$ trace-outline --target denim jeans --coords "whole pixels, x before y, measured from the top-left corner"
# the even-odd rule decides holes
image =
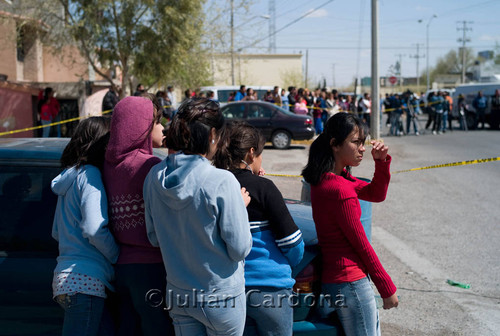
[[[58,303],[65,311],[62,334],[63,336],[98,335],[99,333],[101,321],[103,315],[105,299],[100,297],[79,293],[71,295],[68,294],[58,295],[55,299]]]
[[[171,318],[165,308],[165,303],[166,273],[163,263],[154,263],[152,264],[119,264],[115,266],[115,275],[116,289],[118,296],[119,310],[119,318],[118,335],[123,336],[134,335],[138,333],[145,336],[161,336],[174,335],[174,331]]]
[[[415,134],[419,131],[416,118],[417,118],[416,113],[415,111],[413,117],[412,117],[409,112],[407,115],[406,122],[406,126],[407,134],[410,134],[411,124],[413,124],[413,126]]]
[[[51,128],[51,126],[47,126],[47,127],[42,128],[42,137],[49,137]],[[44,125],[48,125],[52,123],[52,121],[45,120],[41,120],[41,124]]]
[[[398,110],[392,111],[391,114],[391,123],[390,134],[393,135],[400,135],[401,130],[400,129],[400,125],[402,112],[399,108]]]
[[[322,309],[324,314],[336,310],[341,323],[347,336],[381,336],[380,330],[379,317],[373,290],[367,277],[353,282],[322,284],[322,292],[325,296],[329,294],[335,304],[329,305],[323,305]]]
[[[171,309],[170,314],[173,320],[176,336],[227,335],[241,336],[244,330],[246,310],[245,294],[240,294],[238,296],[219,301],[199,302],[186,301],[174,304]]]
[[[246,287],[247,313],[247,318],[245,331],[244,335],[255,335],[251,329],[255,326],[257,332],[259,336],[279,336],[288,336],[292,335],[293,329],[293,308],[289,299],[292,293],[292,289],[284,289],[265,287]]]
[[[445,132],[447,127],[448,121],[448,111],[444,111],[442,115],[442,118],[441,131]]]

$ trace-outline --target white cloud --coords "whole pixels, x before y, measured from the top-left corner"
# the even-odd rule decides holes
[[[315,9],[311,9],[306,13],[308,13],[306,17],[309,18],[316,18],[327,17],[328,15],[328,11],[324,9],[319,9],[315,11],[313,10]]]
[[[479,40],[484,41],[496,41],[500,40],[500,35],[495,36],[487,35],[483,35],[479,37]]]

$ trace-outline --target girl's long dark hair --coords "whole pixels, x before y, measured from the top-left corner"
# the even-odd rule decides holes
[[[106,147],[109,139],[110,117],[105,116],[101,117],[90,117],[81,121],[76,128],[75,132],[70,141],[63,151],[61,158],[61,165],[66,168],[75,166],[78,167],[85,164],[91,164],[101,169],[103,166]]]
[[[311,145],[307,164],[302,171],[303,176],[305,181],[312,185],[318,185],[325,173],[330,172],[334,169],[335,159],[332,146],[341,146],[345,140],[355,129],[359,129],[361,140],[364,140],[367,133],[367,127],[362,121],[353,114],[345,113],[337,113],[328,120],[323,133],[318,136]]]
[[[219,141],[218,148],[214,158],[214,164],[217,168],[233,170],[239,168],[240,163],[244,160],[248,152],[253,148],[256,157],[262,154],[265,143],[265,138],[257,128],[245,122],[233,122],[226,125]]]
[[[168,130],[166,132],[165,144],[167,148],[177,151],[182,151],[187,154],[207,154],[209,150],[209,138],[211,129],[214,128],[218,134],[224,125],[224,118],[220,110],[219,103],[215,101],[205,98],[191,98],[185,100],[181,105],[173,118]]]

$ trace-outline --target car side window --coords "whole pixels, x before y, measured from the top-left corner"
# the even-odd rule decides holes
[[[45,252],[55,256],[58,254],[57,243],[51,236],[52,224],[57,201],[57,197],[51,190],[50,186],[51,180],[62,170],[58,168],[42,167],[36,166],[30,167],[8,166],[0,166],[0,222],[0,250],[8,254]]]
[[[248,118],[270,118],[273,114],[273,110],[267,106],[260,105],[256,104],[252,104],[250,107],[250,112],[249,110]]]
[[[232,104],[230,103],[222,108],[222,113],[226,119],[242,119],[244,118],[245,106],[240,104]]]

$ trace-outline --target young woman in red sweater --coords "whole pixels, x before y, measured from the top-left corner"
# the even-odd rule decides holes
[[[331,307],[326,307],[327,312],[337,311],[340,320],[347,335],[380,335],[379,319],[373,292],[368,275],[374,283],[383,299],[385,310],[398,306],[396,288],[391,279],[382,266],[365,233],[360,220],[361,210],[358,199],[379,203],[385,199],[390,178],[389,169],[391,158],[387,153],[389,148],[380,142],[372,141],[371,153],[375,163],[375,173],[371,183],[364,182],[350,175],[350,167],[357,166],[361,163],[365,149],[366,126],[354,115],[346,113],[338,113],[329,119],[324,131],[311,145],[308,162],[302,173],[306,181],[311,184],[311,200],[314,220],[323,257],[322,292],[330,297]]]

